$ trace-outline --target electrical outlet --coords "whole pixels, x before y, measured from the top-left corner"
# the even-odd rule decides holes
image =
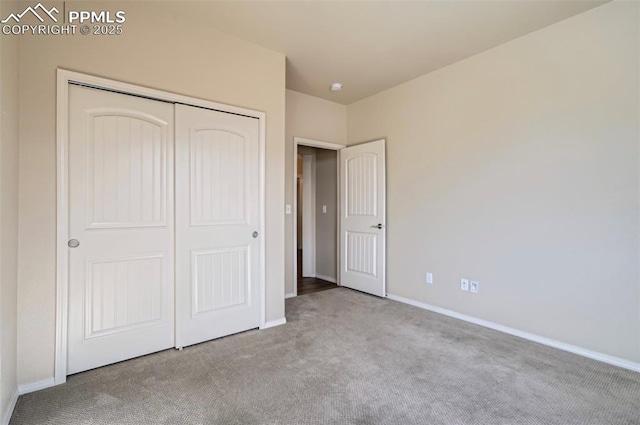
[[[477,294],[479,291],[479,282],[475,281],[471,281],[470,284],[469,291],[472,293]]]
[[[433,274],[429,272],[427,272],[426,275],[426,283],[429,284],[433,284]]]
[[[327,207],[328,206],[324,205],[322,207],[322,213],[326,214],[327,212]]]
[[[460,284],[461,282],[460,289],[463,291],[469,291],[469,281],[470,280],[462,278]]]

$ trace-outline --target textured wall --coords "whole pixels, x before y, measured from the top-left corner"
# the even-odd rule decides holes
[[[0,36],[0,43],[0,373],[1,377],[0,392],[0,419],[5,414],[17,389],[17,296],[18,262],[18,207],[19,117],[19,38],[11,36]],[[0,16],[4,17],[18,8],[18,4],[1,1],[0,6]]]
[[[286,129],[285,134],[286,146],[285,159],[286,163],[285,194],[286,204],[293,204],[293,181],[293,149],[294,137],[298,137],[340,144],[346,144],[347,118],[347,107],[343,105],[290,90],[286,90]],[[293,215],[286,215],[285,228],[285,294],[293,293],[293,255],[294,250],[293,243]]]
[[[276,320],[284,317],[284,219],[283,215],[284,187],[285,57],[280,54],[198,25],[174,19],[154,9],[149,2],[109,2],[67,3],[68,8],[95,10],[125,10],[128,15],[123,36],[46,36],[24,37],[21,43],[20,168],[20,276],[18,302],[20,314],[19,331],[19,382],[28,383],[51,378],[53,374],[55,327],[56,127],[56,67],[64,68],[228,104],[264,111],[267,115],[266,166],[266,246],[267,320]]]
[[[321,149],[316,149],[316,275],[337,279],[337,151]],[[326,205],[326,214],[321,208]]]
[[[387,138],[388,248],[388,292],[631,361],[640,361],[639,196],[639,4],[614,1],[348,106],[348,141],[352,143]],[[475,295],[459,290],[461,277],[480,281],[480,293]],[[434,285],[424,284],[426,271],[434,273]]]

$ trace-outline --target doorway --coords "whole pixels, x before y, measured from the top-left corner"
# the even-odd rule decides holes
[[[294,295],[302,295],[335,288],[339,285],[338,202],[339,202],[338,181],[339,176],[338,151],[345,146],[299,138],[295,138],[294,153],[294,262]]]
[[[337,191],[337,151],[299,145],[298,150],[297,188],[298,194],[297,212],[298,222],[297,256],[298,272],[296,284],[297,288],[297,294],[301,295],[336,288],[337,284],[337,204],[338,200]]]
[[[299,201],[304,202],[305,179],[304,166],[304,154],[307,147],[337,152],[337,161],[335,174],[337,178],[336,193],[338,201],[336,207],[337,232],[336,241],[336,266],[338,271],[335,280],[336,286],[342,286],[381,297],[386,296],[386,154],[386,141],[382,139],[349,146],[294,137],[293,162],[293,209],[293,290],[293,294],[285,294],[286,298],[298,295],[298,279],[320,278],[326,282],[334,283],[315,270],[311,271],[305,268],[304,206]],[[314,224],[319,213],[325,204],[311,204],[309,219]],[[314,167],[307,178],[312,180],[308,190],[314,191],[317,174]],[[312,225],[309,233],[313,239],[316,233],[316,225]],[[311,265],[318,257],[317,252],[307,260]],[[298,174],[298,161],[302,161],[302,173]],[[317,250],[316,242],[312,241],[310,250]]]

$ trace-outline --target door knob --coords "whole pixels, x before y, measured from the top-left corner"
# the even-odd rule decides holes
[[[376,225],[372,225],[371,228],[375,228],[380,229],[384,228],[384,225],[380,223]]]
[[[252,235],[253,238],[257,238],[259,234],[257,231],[254,231]]]
[[[70,239],[68,242],[68,247],[73,248],[77,248],[80,244],[80,242],[76,239]]]

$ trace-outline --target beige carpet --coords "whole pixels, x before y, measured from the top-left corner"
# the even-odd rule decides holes
[[[69,377],[67,384],[20,397],[10,424],[462,424],[556,424],[569,425],[640,424],[640,374],[634,373],[399,303],[340,288],[289,299],[286,304],[288,324],[262,331],[252,331],[177,351],[170,350]]]

